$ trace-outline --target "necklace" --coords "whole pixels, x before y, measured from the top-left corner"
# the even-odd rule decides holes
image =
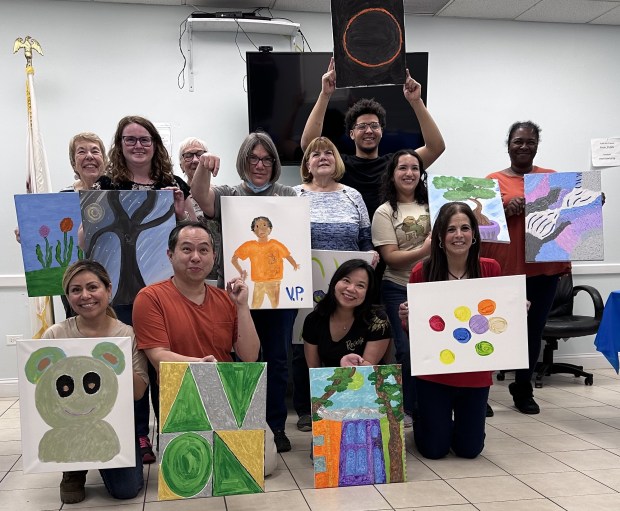
[[[466,275],[467,274],[467,270],[459,277],[455,275],[449,270],[448,271],[449,275],[452,276],[455,280],[459,280],[463,279]]]

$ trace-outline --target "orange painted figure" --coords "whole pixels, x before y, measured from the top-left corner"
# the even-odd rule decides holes
[[[239,259],[244,260],[249,258],[251,265],[251,279],[254,283],[251,309],[257,309],[261,308],[266,294],[270,302],[272,308],[277,308],[279,303],[280,285],[283,278],[284,268],[283,260],[286,259],[292,266],[294,270],[298,270],[299,266],[294,259],[286,246],[274,239],[269,239],[273,226],[269,218],[262,216],[253,219],[251,228],[258,240],[247,241],[237,248],[233,255],[231,262],[245,281],[248,272],[240,266]]]

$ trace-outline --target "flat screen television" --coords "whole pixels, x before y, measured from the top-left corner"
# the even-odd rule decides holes
[[[283,165],[299,165],[303,154],[300,145],[301,136],[307,119],[321,91],[321,77],[326,71],[332,54],[327,52],[247,52],[247,84],[249,131],[264,130],[273,138]],[[374,98],[383,105],[387,113],[387,124],[379,149],[380,155],[404,148],[417,148],[424,144],[417,119],[403,96],[402,85],[338,89],[332,96],[325,117],[323,135],[330,138],[343,154],[355,154],[354,145],[344,127],[344,116],[349,107],[361,98]],[[407,66],[413,78],[421,84],[423,98],[426,104],[428,68],[428,53],[424,52],[406,53]]]

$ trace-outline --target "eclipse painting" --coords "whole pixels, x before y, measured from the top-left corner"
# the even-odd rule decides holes
[[[357,0],[351,1],[331,0],[331,5],[334,45],[334,54],[338,88],[400,84],[405,83],[405,50],[404,9],[402,0]]]

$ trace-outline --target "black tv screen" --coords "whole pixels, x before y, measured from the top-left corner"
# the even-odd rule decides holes
[[[283,165],[299,165],[303,155],[300,142],[304,126],[321,90],[321,77],[326,72],[331,56],[329,52],[247,52],[247,80],[249,131],[265,130],[273,138]],[[332,95],[326,115],[322,134],[331,139],[343,154],[354,154],[355,147],[344,127],[344,116],[349,107],[361,98],[374,98],[383,105],[387,113],[387,123],[379,150],[380,154],[390,153],[403,148],[417,148],[424,144],[418,121],[402,93],[402,85],[339,89]],[[428,65],[428,52],[415,52],[406,54],[407,66],[413,78],[421,84],[423,98],[426,104]]]

